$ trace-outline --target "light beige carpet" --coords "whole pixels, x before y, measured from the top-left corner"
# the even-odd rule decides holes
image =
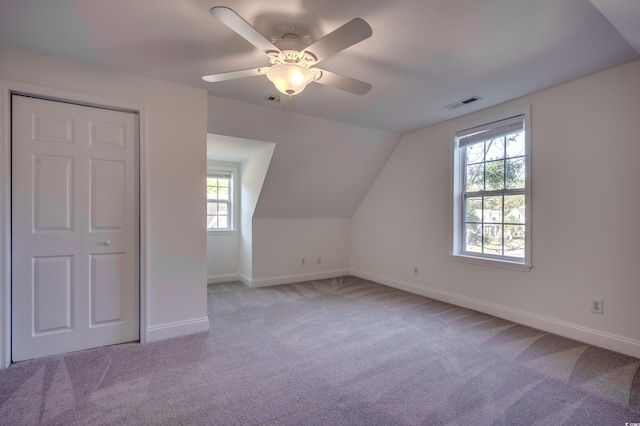
[[[18,363],[0,372],[0,425],[50,424],[55,425],[127,424],[186,425],[557,425],[623,425],[627,422],[640,422],[640,360],[486,315],[352,277],[251,290],[240,283],[208,286],[210,332],[151,344],[126,344]]]

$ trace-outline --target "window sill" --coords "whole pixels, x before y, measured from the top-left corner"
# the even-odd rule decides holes
[[[529,272],[532,267],[532,265],[522,262],[511,261],[499,259],[492,259],[460,254],[452,254],[448,257],[454,261],[498,268]]]
[[[207,230],[207,236],[214,236],[214,235],[218,236],[227,235],[234,235],[239,233],[239,231],[237,230]]]

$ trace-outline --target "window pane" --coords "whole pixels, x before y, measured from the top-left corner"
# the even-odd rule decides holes
[[[483,249],[483,253],[497,255],[502,255],[502,224],[486,224],[486,222],[483,226],[484,240],[483,238],[484,245]]]
[[[229,213],[230,207],[228,203],[224,202],[208,202],[207,207],[207,229],[229,229]]]
[[[216,187],[207,185],[207,199],[215,199],[216,197]]]
[[[218,189],[217,196],[218,194],[218,199],[223,200],[229,200],[229,187],[227,186],[219,186]]]
[[[523,195],[508,195],[504,197],[505,217],[504,224],[525,224],[525,202],[524,204],[525,196]]]
[[[218,216],[210,216],[209,224],[208,229],[218,229]]]
[[[490,161],[492,160],[503,159],[505,154],[504,136],[499,138],[493,139],[485,142],[485,148],[486,156],[485,161]]]
[[[228,228],[228,217],[226,216],[218,216],[218,228],[221,229]]]
[[[487,162],[486,165],[485,177],[486,181],[486,190],[499,190],[504,189],[504,176],[505,178],[504,161],[502,160]]]
[[[230,188],[230,182],[231,182],[229,178],[213,177],[207,177],[207,199],[214,199],[229,200]]]
[[[482,162],[484,159],[484,143],[475,143],[477,144],[468,145],[466,148],[466,164],[472,164]]]
[[[505,256],[508,256],[520,258],[525,258],[525,232],[524,225],[505,225]]]
[[[219,198],[218,193],[219,193],[219,189],[217,186],[213,186],[210,190],[208,190],[207,198],[211,200],[215,200]]]
[[[525,137],[524,132],[518,132],[507,136],[507,145],[506,149],[508,158],[520,156],[525,156]]]
[[[207,228],[210,229],[215,229],[217,225],[217,217],[215,216],[208,216],[207,219]]]
[[[482,212],[482,197],[470,197],[466,199],[465,208],[466,213],[465,216],[465,222],[481,222]]]
[[[466,167],[466,176],[465,174],[466,190],[468,192],[474,192],[484,190],[484,163],[474,165],[470,165]]]
[[[519,158],[511,159],[506,160],[506,189],[519,189],[525,187],[525,162],[523,156]]]
[[[465,238],[464,236],[465,246],[465,251],[471,252],[482,253],[482,226],[479,224],[466,224],[464,228],[465,232]]]
[[[491,196],[489,197],[485,197],[484,199],[483,222],[488,223],[502,223],[503,201],[502,196]]]

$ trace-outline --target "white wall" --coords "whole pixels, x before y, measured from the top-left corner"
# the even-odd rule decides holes
[[[301,219],[253,219],[253,274],[252,287],[287,283],[315,279],[336,277],[348,274],[350,255],[350,219],[328,219],[305,218]],[[305,264],[301,265],[304,258]]]
[[[241,200],[242,206],[240,218],[241,218],[241,235],[239,251],[240,255],[240,275],[243,282],[250,285],[253,274],[253,217],[255,210],[273,154],[275,147],[275,143],[265,143],[262,148],[258,150],[250,157],[243,162],[241,168]]]
[[[220,234],[212,232],[207,232],[207,284],[235,281],[239,279],[240,260],[240,233],[236,232]]]
[[[146,127],[142,130],[146,137],[146,176],[142,176],[146,184],[146,240],[141,243],[146,247],[147,309],[148,340],[154,340],[192,332],[208,330],[206,295],[206,240],[204,211],[206,136],[206,91],[89,65],[0,46],[0,78],[144,105],[146,113]]]
[[[640,259],[640,199],[638,187],[640,180],[640,60],[629,64],[587,77],[464,117],[425,128],[404,136],[353,217],[351,267],[355,274],[418,293],[449,301],[640,357],[640,279],[636,265]],[[449,259],[450,220],[451,130],[457,126],[498,114],[513,107],[530,104],[532,109],[532,217],[533,269],[528,273],[460,263]],[[604,299],[604,315],[589,313],[590,298]],[[394,219],[392,226],[380,226],[390,218]],[[420,276],[413,275],[414,265],[419,267]]]
[[[350,252],[350,219],[378,173],[397,144],[397,135],[287,112],[271,107],[265,107],[209,96],[208,111],[208,132],[216,134],[276,143],[253,216],[251,237],[252,247],[244,231],[248,229],[243,220],[242,261],[243,281],[252,286],[273,284],[340,275],[348,271]],[[304,269],[299,264],[302,255],[313,257]],[[320,266],[315,262],[318,256],[324,257]]]

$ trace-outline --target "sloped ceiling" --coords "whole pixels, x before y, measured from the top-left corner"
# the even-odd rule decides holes
[[[219,142],[210,144],[209,158],[233,159],[235,149],[228,144],[229,138],[220,135],[234,135],[232,139],[257,140],[277,143],[254,214],[255,218],[351,218],[398,142],[398,136],[393,134],[318,118],[294,114],[290,116],[277,109],[270,109],[246,103],[210,96],[208,105],[209,129],[219,135],[210,135],[208,139]]]
[[[374,87],[366,96],[358,96],[314,83],[298,96],[294,112],[394,133],[403,133],[640,58],[638,51],[638,24],[640,17],[637,0],[349,0],[218,0],[3,0],[0,4],[0,43],[15,47],[204,88],[212,95],[277,108],[263,99],[276,91],[264,76],[217,83],[204,83],[201,75],[267,65],[267,57],[208,13],[212,6],[223,5],[231,7],[264,34],[277,36],[286,31],[298,32],[315,40],[337,28],[354,17],[364,18],[374,28],[372,37],[339,53],[322,64],[326,69],[370,82]],[[478,95],[483,100],[450,112],[444,106],[472,95]]]
[[[640,54],[640,2],[636,0],[590,0],[618,31],[635,50]]]

